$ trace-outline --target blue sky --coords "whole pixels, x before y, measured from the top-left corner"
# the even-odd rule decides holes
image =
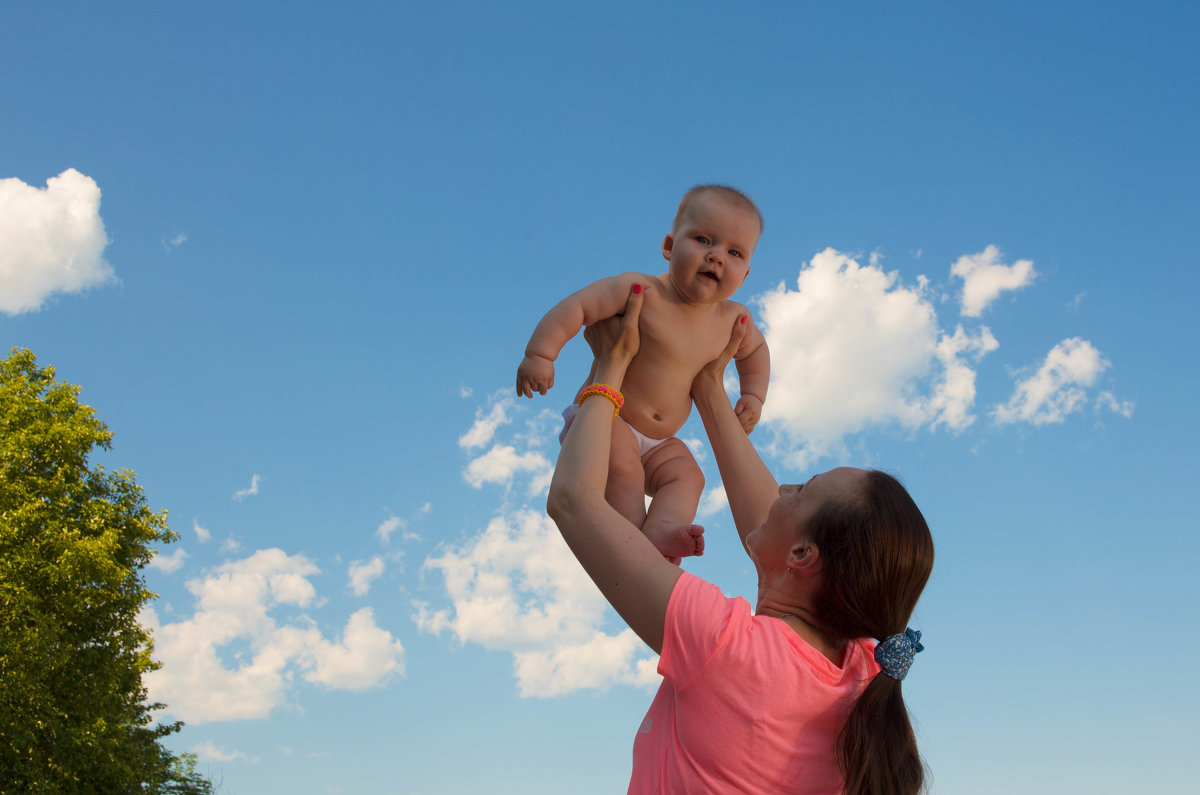
[[[741,298],[769,333],[775,376],[756,441],[783,482],[846,462],[900,474],[927,515],[939,550],[935,572],[914,619],[928,643],[904,687],[937,793],[1189,792],[1196,778],[1197,544],[1195,230],[1200,227],[1197,13],[1190,3],[787,4],[778,2],[634,4],[92,4],[48,2],[5,8],[0,56],[0,342],[30,349],[82,392],[116,436],[102,464],[130,468],[180,537],[148,571],[161,669],[149,686],[187,726],[171,740],[229,793],[605,793],[624,790],[634,732],[653,694],[653,662],[598,599],[542,514],[559,410],[588,364],[579,340],[563,351],[556,391],[530,402],[511,397],[516,365],[535,322],[559,298],[602,275],[663,267],[658,248],[682,192],[697,182],[732,182],[757,199],[767,223]],[[709,552],[684,566],[742,596],[753,588],[697,421],[680,434],[694,444],[711,488],[702,507]]]

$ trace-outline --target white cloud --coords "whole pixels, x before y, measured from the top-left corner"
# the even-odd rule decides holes
[[[74,293],[115,281],[114,271],[101,255],[109,242],[99,212],[101,193],[95,181],[72,168],[48,180],[45,188],[33,187],[16,178],[0,179],[0,311],[12,315],[38,310],[51,295],[59,292]]]
[[[180,233],[168,238],[163,238],[162,245],[164,250],[170,253],[172,250],[181,246],[188,240],[188,235]]]
[[[458,439],[459,446],[465,449],[472,449],[486,445],[492,440],[498,428],[510,422],[509,412],[513,408],[514,398],[510,397],[499,397],[485,416],[482,409],[477,409],[475,422],[469,430]]]
[[[186,588],[197,598],[192,618],[163,624],[153,609],[143,610],[142,620],[155,637],[155,658],[164,665],[145,677],[152,701],[164,701],[168,713],[193,725],[210,721],[262,718],[285,702],[299,672],[306,681],[334,688],[356,690],[380,684],[393,674],[403,674],[404,652],[401,644],[376,626],[369,608],[351,615],[340,642],[328,641],[310,618],[300,611],[320,603],[310,578],[320,572],[315,565],[301,555],[290,556],[278,549],[261,550],[244,559],[223,564],[205,577],[189,581]]]
[[[414,620],[422,630],[436,634],[449,630],[458,640],[513,654],[518,687],[523,696],[546,697],[585,688],[602,689],[616,683],[654,684],[654,667],[642,665],[648,651],[627,629],[610,636],[602,631],[608,615],[608,605],[574,558],[551,521],[543,514],[525,508],[494,518],[480,535],[458,547],[426,560],[424,569],[441,571],[451,607],[437,609],[419,602]]]
[[[1001,263],[1002,252],[994,245],[989,245],[981,252],[971,255],[962,255],[951,267],[951,273],[964,281],[961,300],[962,314],[968,317],[979,317],[989,304],[1003,292],[1022,288],[1031,284],[1036,276],[1032,260],[1019,260],[1011,266]]]
[[[723,484],[721,484],[704,492],[698,507],[697,515],[702,518],[712,516],[728,506],[728,497]]]
[[[1111,411],[1120,415],[1126,418],[1131,418],[1135,409],[1135,403],[1131,401],[1119,400],[1111,391],[1103,391],[1097,396],[1096,405],[1097,411],[1104,409]]]
[[[149,561],[148,566],[167,574],[173,573],[181,568],[184,561],[188,556],[185,550],[181,548],[177,548],[171,554],[167,555],[160,550],[156,550],[154,557]]]
[[[356,561],[351,563],[348,568],[348,587],[355,596],[361,597],[367,595],[372,582],[377,579],[383,574],[385,567],[384,559],[378,555],[366,562]]]
[[[388,543],[391,535],[394,531],[404,526],[403,520],[393,515],[379,525],[376,531],[376,535],[382,543]]]
[[[249,487],[236,491],[233,496],[234,501],[240,501],[249,496],[253,496],[259,493],[260,476],[257,474],[253,474]]]
[[[353,613],[347,623],[340,643],[331,643],[319,637],[314,637],[303,662],[308,670],[304,679],[334,689],[357,691],[371,688],[390,677],[404,674],[404,651],[399,641],[394,640],[390,633],[375,624],[373,610],[367,606]]]
[[[227,751],[217,746],[210,741],[197,744],[191,749],[199,761],[231,762],[240,759],[247,759],[246,754],[236,751]]]
[[[547,458],[539,452],[531,451],[519,454],[512,445],[496,444],[484,454],[470,461],[463,475],[467,483],[476,488],[480,488],[487,483],[509,485],[517,474],[526,473],[531,477],[529,488],[529,495],[537,494],[547,489],[554,470]]]
[[[800,271],[794,291],[782,285],[760,297],[761,323],[772,354],[773,378],[761,423],[777,434],[771,450],[785,456],[789,465],[803,470],[823,456],[845,454],[844,437],[872,427],[899,426],[912,429],[946,414],[946,406],[957,402],[952,390],[961,387],[956,380],[932,383],[938,362],[945,362],[950,351],[943,351],[939,360],[939,331],[934,309],[926,296],[923,282],[914,289],[900,284],[896,274],[861,265],[847,255],[828,248],[818,254]]]
[[[614,636],[597,631],[591,639],[577,645],[559,646],[552,649],[514,653],[514,668],[521,697],[550,698],[583,689],[604,690],[614,684],[631,684],[637,686],[652,686],[659,681],[655,661],[644,657],[645,645],[631,629],[626,628]]]
[[[199,542],[202,543],[207,543],[211,538],[211,533],[209,529],[204,527],[199,524],[197,519],[193,518],[193,530],[196,535]]]
[[[993,416],[999,424],[1026,422],[1036,425],[1063,422],[1068,415],[1081,409],[1087,401],[1086,388],[1092,386],[1100,375],[1109,367],[1109,363],[1091,343],[1079,338],[1070,338],[1058,343],[1048,354],[1035,373],[1017,383],[1014,393],[1006,404],[994,407]]]
[[[704,439],[694,437],[692,438],[681,438],[681,440],[689,450],[698,464],[703,464],[706,459],[706,453],[707,447]]]
[[[983,327],[973,337],[960,326],[956,327],[954,334],[949,336],[943,335],[937,346],[936,355],[942,367],[942,377],[929,402],[933,426],[944,424],[954,431],[962,431],[972,423],[976,417],[970,412],[976,396],[976,372],[962,361],[962,357],[966,355],[977,361],[1000,346],[988,327]]]

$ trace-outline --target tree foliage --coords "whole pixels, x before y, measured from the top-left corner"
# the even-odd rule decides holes
[[[112,435],[91,408],[78,402],[79,387],[55,381],[53,367],[39,368],[31,351],[15,350],[0,362],[0,793],[122,793],[211,792],[211,786],[194,772],[194,759],[174,756],[160,742],[182,724],[156,724],[151,712],[163,705],[148,703],[142,675],[158,666],[151,658],[151,638],[137,620],[140,607],[156,595],[146,587],[141,571],[153,555],[152,544],[174,541],[164,513],[151,512],[131,470],[108,471],[88,461],[93,449],[109,449]]]

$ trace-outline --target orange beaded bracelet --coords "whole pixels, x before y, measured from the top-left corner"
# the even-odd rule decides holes
[[[581,406],[586,398],[597,395],[603,396],[609,400],[614,404],[614,417],[618,416],[620,410],[623,406],[624,400],[623,396],[620,391],[613,387],[605,384],[598,383],[594,383],[581,390],[577,399],[577,404]]]

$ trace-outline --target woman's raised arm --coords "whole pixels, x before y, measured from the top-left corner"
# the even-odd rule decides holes
[[[715,456],[737,530],[744,544],[746,535],[764,523],[770,506],[778,496],[778,485],[751,442],[734,413],[723,385],[724,371],[746,332],[746,316],[742,315],[734,324],[729,342],[722,354],[703,369],[693,382],[692,397],[704,426]]]
[[[549,491],[547,509],[576,558],[615,610],[654,652],[661,654],[667,603],[681,570],[667,561],[641,531],[610,506],[605,498],[614,405],[601,395],[585,399],[564,441]],[[599,322],[586,332],[596,354],[595,381],[619,389],[639,343],[638,324],[644,294],[635,286],[622,316]]]

